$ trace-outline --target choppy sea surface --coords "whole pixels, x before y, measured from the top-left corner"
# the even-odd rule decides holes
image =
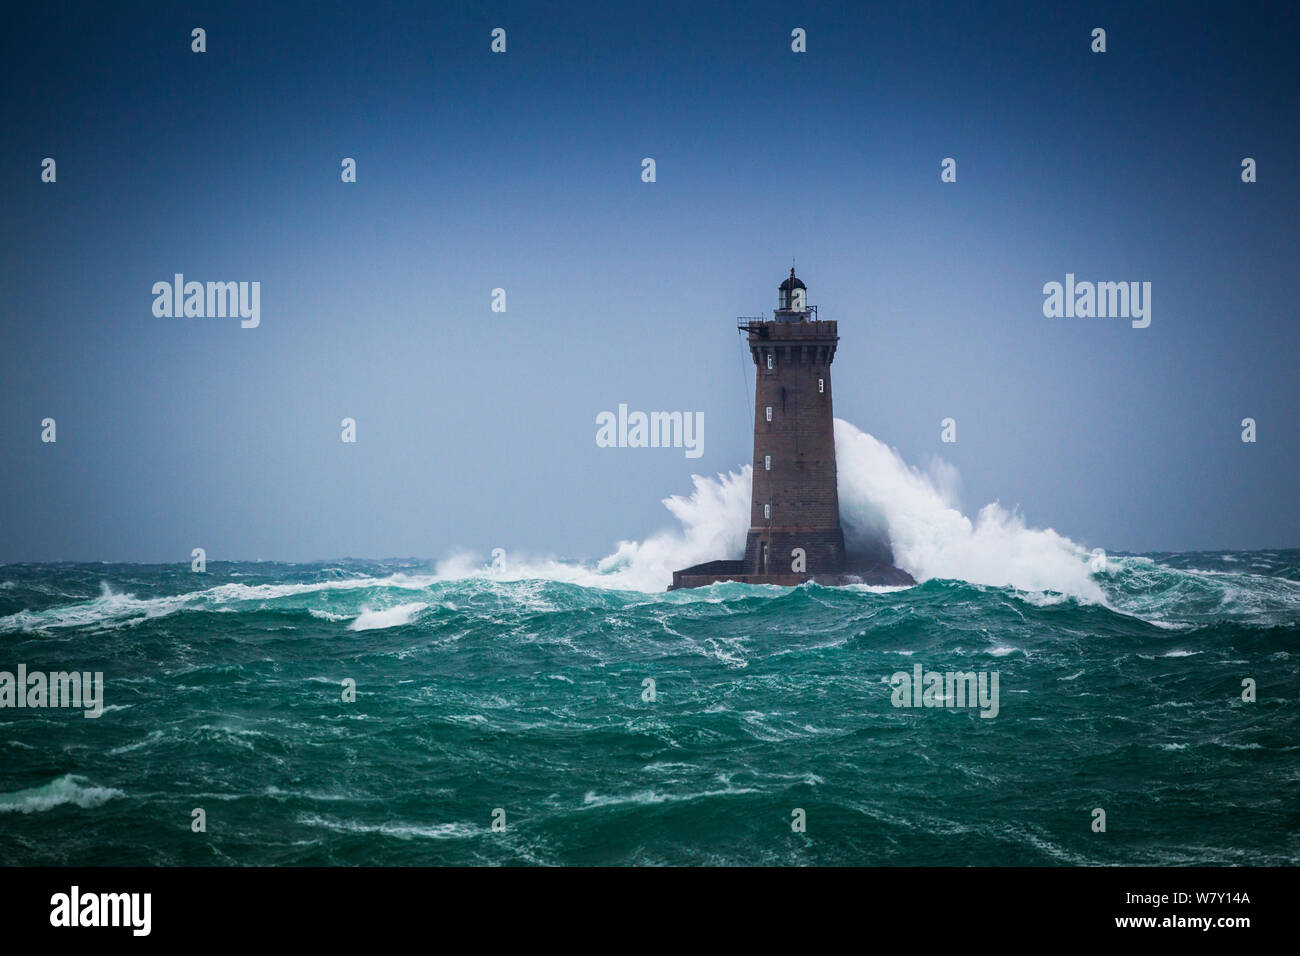
[[[103,672],[105,713],[93,720],[74,709],[0,708],[0,865],[329,864],[1300,864],[1300,550],[1112,556],[1090,576],[1102,599],[933,578],[910,589],[718,586],[661,594],[482,571],[450,578],[419,562],[213,563],[200,575],[187,565],[0,565],[0,670]],[[895,707],[891,675],[922,669],[998,674],[998,716],[970,707]],[[196,808],[206,815],[206,832],[192,830]],[[1105,810],[1106,831],[1094,832],[1095,809]],[[1247,678],[1257,699],[1242,700]]]

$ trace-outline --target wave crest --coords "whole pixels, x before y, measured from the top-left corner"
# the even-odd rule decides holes
[[[89,786],[86,778],[71,774],[66,774],[44,785],[6,794],[0,794],[0,813],[17,812],[28,814],[35,812],[44,812],[59,806],[70,804],[87,809],[100,806],[114,798],[125,796],[122,791],[107,787]]]

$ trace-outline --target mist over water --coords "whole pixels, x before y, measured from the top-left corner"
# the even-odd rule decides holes
[[[881,538],[892,542],[895,563],[921,581],[938,578],[1064,594],[1088,601],[1104,601],[1103,591],[1092,578],[1088,551],[1056,532],[1029,527],[1021,516],[993,503],[984,506],[972,521],[956,507],[954,491],[960,479],[953,467],[937,462],[928,473],[908,465],[895,450],[844,420],[835,419],[835,431],[841,519],[850,553],[874,551]],[[717,477],[693,476],[691,494],[668,497],[663,503],[679,524],[638,541],[621,541],[614,552],[592,566],[560,561],[511,557],[496,574],[507,579],[540,578],[590,586],[661,592],[669,586],[673,571],[710,560],[742,558],[749,524],[752,466],[747,466]],[[459,557],[439,564],[439,575],[452,578],[484,573],[481,558]]]
[[[841,515],[849,548],[883,531],[892,543],[896,563],[919,581],[940,578],[1036,591],[1052,591],[1091,601],[1103,601],[1102,589],[1092,580],[1088,551],[1050,529],[1029,528],[1022,517],[993,502],[982,507],[973,521],[957,510],[954,492],[959,477],[951,466],[937,464],[932,475],[907,465],[895,450],[843,420],[835,420],[835,429]]]

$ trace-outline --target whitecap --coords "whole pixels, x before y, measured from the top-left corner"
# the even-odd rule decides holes
[[[412,602],[384,609],[376,610],[364,609],[349,626],[348,630],[359,631],[397,627],[411,623],[418,613],[428,607],[428,603]]]
[[[114,798],[125,796],[124,792],[111,788],[89,785],[85,777],[67,774],[41,786],[0,795],[0,813],[17,812],[28,814],[35,812],[44,812],[59,806],[71,804],[86,809],[98,807]]]

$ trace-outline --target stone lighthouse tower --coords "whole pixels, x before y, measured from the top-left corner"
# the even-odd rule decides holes
[[[839,339],[837,321],[821,321],[815,306],[808,305],[806,287],[793,270],[778,288],[778,304],[772,319],[746,319],[741,324],[756,370],[752,489],[750,523],[743,559],[713,561],[675,572],[671,589],[697,587],[728,580],[759,584],[796,585],[812,579],[822,584],[912,584],[912,576],[893,566],[888,541],[884,541],[871,558],[848,556],[840,523],[830,370]]]
[[[831,367],[839,337],[837,321],[819,321],[815,308],[808,306],[806,288],[793,269],[778,289],[778,305],[772,321],[749,321],[740,328],[748,333],[748,344],[756,369],[753,477],[750,526],[744,560],[746,573],[755,575],[832,574],[845,570],[844,536],[840,527],[832,407]]]

